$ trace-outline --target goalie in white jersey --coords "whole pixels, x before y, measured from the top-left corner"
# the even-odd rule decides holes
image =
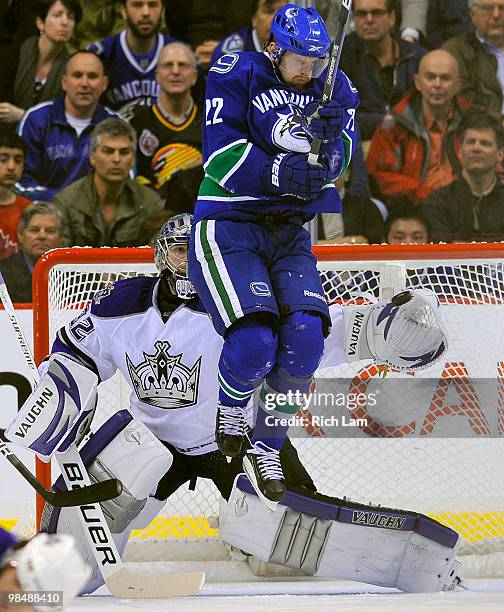
[[[259,501],[241,471],[241,456],[229,462],[217,449],[215,434],[218,388],[217,365],[222,342],[187,278],[187,252],[191,221],[189,214],[176,215],[165,224],[155,242],[155,260],[161,276],[155,278],[139,277],[110,284],[95,295],[90,307],[59,331],[50,355],[41,367],[41,381],[5,434],[8,438],[33,450],[45,461],[72,441],[81,442],[96,405],[96,386],[120,370],[132,388],[129,407],[110,417],[79,450],[93,480],[115,477],[123,481],[123,492],[117,499],[101,504],[112,533],[121,553],[132,529],[147,526],[165,503],[167,498],[183,484],[199,477],[212,479],[225,500],[230,499],[221,516],[221,536],[230,543],[265,560],[292,566],[292,561],[277,551],[280,544],[290,551],[300,545],[313,552],[303,557],[302,570],[308,573],[354,579],[410,590],[438,590],[451,583],[458,534],[426,517],[395,510],[393,516],[380,509],[381,520],[364,521],[361,513],[376,513],[376,508],[355,504],[351,505],[367,528],[327,520],[327,507],[336,518],[339,514],[338,500],[319,495],[290,442],[286,441],[281,456],[288,490],[275,512],[271,512]],[[374,359],[405,370],[424,367],[444,353],[446,341],[436,316],[437,298],[426,292],[403,292],[387,303],[342,309],[339,305],[331,305],[332,330],[327,339],[322,368],[357,359]],[[44,531],[74,534],[82,546],[87,562],[97,567],[87,548],[76,512],[70,508],[59,509],[46,505],[42,522]],[[379,550],[379,558],[365,570],[349,562],[349,558],[331,544],[333,537],[348,544],[349,549],[370,545],[370,558]],[[285,512],[323,524],[324,535],[317,529],[285,530]],[[257,530],[252,530],[250,520],[231,511],[238,497],[249,496],[246,506],[253,509]],[[90,592],[101,583],[97,572],[85,591]],[[314,542],[293,542],[303,533],[314,537]],[[432,528],[433,537],[426,536],[425,523]],[[414,531],[420,521],[424,527],[421,535]],[[34,405],[40,406],[43,397],[44,409],[34,411]],[[370,535],[368,527],[372,523],[377,532]],[[381,537],[380,547],[370,543]],[[251,408],[248,425],[253,426]],[[385,552],[390,542],[390,558]],[[55,488],[65,486],[58,480]]]

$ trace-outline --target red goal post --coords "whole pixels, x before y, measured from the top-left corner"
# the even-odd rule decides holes
[[[305,437],[296,441],[301,456],[323,493],[337,495],[430,513],[463,533],[467,553],[504,551],[504,510],[499,493],[504,488],[504,333],[504,244],[457,244],[453,245],[326,245],[314,247],[328,301],[346,304],[389,297],[406,286],[434,288],[440,297],[442,318],[447,325],[450,348],[445,360],[426,376],[432,381],[432,390],[426,402],[417,388],[421,378],[392,373],[388,378],[398,381],[399,408],[387,399],[386,409],[373,413],[368,406],[355,408],[351,416],[357,419],[365,416],[369,423],[348,439],[333,436],[322,427],[308,427]],[[34,350],[37,364],[47,355],[61,312],[67,318],[86,306],[93,292],[109,280],[139,273],[155,273],[152,248],[123,249],[115,248],[70,248],[51,251],[42,257],[35,268],[33,280]],[[321,378],[349,380],[354,390],[367,390],[381,372],[376,366],[358,366],[317,373]],[[479,401],[479,379],[492,380],[491,400]],[[439,427],[446,422],[457,423],[456,437],[436,436]],[[46,486],[50,485],[50,466],[37,461],[37,474]],[[199,499],[212,507],[201,515],[214,514],[214,492],[205,491]],[[193,503],[193,497],[184,492],[182,504]],[[42,506],[37,499],[37,516],[39,520]],[[92,270],[95,276],[88,278],[86,270]],[[326,466],[338,466],[333,474]]]

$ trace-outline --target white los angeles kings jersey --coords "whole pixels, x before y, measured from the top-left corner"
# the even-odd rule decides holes
[[[96,294],[90,308],[59,330],[51,353],[66,353],[94,371],[101,381],[107,380],[119,369],[131,387],[130,408],[132,414],[144,422],[159,439],[169,443],[185,454],[197,455],[217,450],[215,439],[215,425],[218,394],[218,362],[223,343],[198,299],[182,303],[164,324],[157,304],[158,278],[139,277],[111,284]],[[326,349],[321,367],[333,366],[346,360],[342,342],[342,321],[341,306],[330,307],[333,326],[330,336],[326,340]],[[251,401],[248,420],[251,425],[253,407]]]
[[[217,449],[214,438],[218,392],[217,365],[223,342],[221,337],[215,332],[207,314],[197,300],[182,304],[164,324],[157,303],[158,279],[141,277],[118,282],[97,293],[90,308],[59,331],[51,352],[66,352],[97,373],[101,382],[108,379],[119,369],[131,387],[130,409],[134,416],[142,420],[158,438],[168,442],[185,454],[201,454]]]

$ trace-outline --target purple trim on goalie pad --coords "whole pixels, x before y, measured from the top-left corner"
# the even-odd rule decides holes
[[[417,524],[414,530],[416,533],[447,547],[454,548],[459,538],[459,534],[456,532],[429,518],[422,515],[419,515]]]
[[[327,501],[290,491],[286,491],[280,503],[294,510],[325,519],[347,524],[351,524],[397,531],[411,531],[419,534],[448,548],[454,548],[459,538],[458,533],[428,517],[414,512],[349,503],[335,498],[332,502],[326,497]],[[246,475],[240,475],[237,480],[236,486],[245,493],[257,495]]]
[[[43,455],[50,456],[60,441],[68,432],[68,428],[69,416],[66,423],[55,437],[52,437],[61,420],[65,403],[65,393],[67,393],[76,405],[78,411],[80,412],[81,408],[80,395],[78,387],[70,371],[60,362],[55,361],[50,365],[47,373],[54,383],[58,391],[58,405],[54,416],[44,433],[31,444],[30,448],[34,451]],[[62,380],[59,376],[55,375],[50,369],[55,363],[66,377],[66,381]]]
[[[133,417],[129,411],[124,409],[116,413],[109,419],[95,432],[84,446],[80,452],[83,462],[86,467],[92,463],[99,454],[131,421]],[[54,491],[66,491],[67,489],[61,475],[56,481],[52,487]]]

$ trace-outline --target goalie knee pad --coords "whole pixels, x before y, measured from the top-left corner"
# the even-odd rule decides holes
[[[7,439],[33,451],[44,461],[48,461],[57,450],[62,452],[81,435],[88,427],[96,406],[98,378],[95,373],[63,354],[58,354],[50,358],[48,368],[41,378],[36,388],[25,402],[17,416],[5,432]]]
[[[287,491],[274,513],[264,506],[244,476],[238,476],[228,502],[221,503],[220,536],[227,543],[268,562],[301,570],[307,574],[324,577],[351,580],[399,589],[408,592],[430,592],[448,590],[460,582],[459,563],[455,558],[459,539],[458,533],[428,517],[411,512],[357,504],[316,494],[303,494]]]
[[[437,313],[439,302],[435,294],[427,289],[404,291],[396,295],[389,301],[367,306],[351,306],[343,308],[344,322],[344,341],[349,362],[362,359],[373,359],[378,362],[385,363],[398,370],[419,370],[429,366],[442,356],[447,348],[447,340]]]
[[[115,414],[99,428],[82,449],[81,455],[92,481],[101,481],[111,478],[118,478],[123,483],[123,491],[117,498],[101,503],[103,513],[121,553],[124,548],[133,525],[133,521],[144,514],[143,510],[148,506],[149,513],[155,505],[159,509],[165,503],[159,500],[150,504],[146,504],[150,492],[154,490],[162,476],[169,470],[173,460],[171,453],[149,430],[141,421],[135,418],[127,411],[123,410]],[[75,508],[56,508],[46,503],[42,518],[42,530],[51,533],[70,533],[78,540],[80,552],[94,569],[96,564],[88,544]],[[64,490],[65,486],[61,477],[55,483],[55,490]]]
[[[247,316],[237,321],[228,332],[225,341],[219,366],[220,372],[226,379],[228,375],[236,382],[254,385],[261,381],[268,373],[274,365],[278,342],[277,336],[265,317]]]
[[[319,314],[306,311],[296,311],[282,318],[279,329],[279,346],[276,361],[281,368],[293,377],[300,378],[311,377],[319,365],[323,353],[324,347],[323,322]]]

